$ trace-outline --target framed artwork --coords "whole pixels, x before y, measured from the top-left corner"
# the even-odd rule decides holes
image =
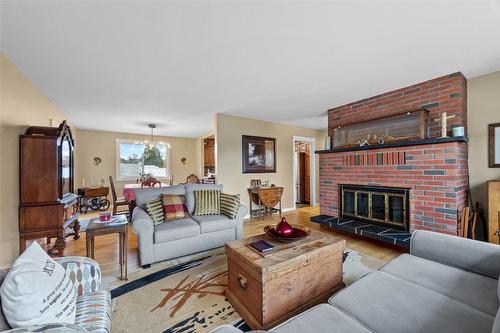
[[[261,137],[242,135],[242,173],[276,173],[276,138],[271,138]]]
[[[500,123],[489,124],[489,167],[496,168],[500,168]]]

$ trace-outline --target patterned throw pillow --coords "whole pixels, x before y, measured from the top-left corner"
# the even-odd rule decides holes
[[[220,198],[221,190],[195,190],[194,193],[195,204],[194,215],[220,215]]]
[[[240,196],[239,194],[233,195],[222,193],[220,195],[220,210],[221,214],[223,214],[227,216],[231,219],[235,219],[236,216],[239,208],[240,202]]]
[[[165,221],[172,221],[180,219],[186,218],[187,214],[187,209],[185,197],[184,195],[161,194],[163,210]]]
[[[151,218],[153,222],[154,225],[158,225],[164,222],[165,220],[162,203],[162,202],[161,198],[149,201],[144,204],[144,207],[146,211]]]

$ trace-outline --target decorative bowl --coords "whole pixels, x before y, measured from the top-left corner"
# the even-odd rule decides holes
[[[287,243],[297,241],[306,237],[310,235],[311,231],[310,229],[306,227],[302,228],[297,228],[293,227],[293,231],[291,235],[286,237],[282,237],[278,234],[276,233],[274,225],[268,225],[264,227],[264,232],[274,239],[275,240],[280,242]]]
[[[103,221],[110,221],[111,217],[112,214],[110,213],[100,213],[99,216],[100,220]]]

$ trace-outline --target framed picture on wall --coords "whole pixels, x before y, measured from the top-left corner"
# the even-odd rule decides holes
[[[261,137],[242,135],[242,173],[276,173],[276,138],[271,138]]]
[[[489,124],[489,167],[496,168],[500,168],[500,123]]]

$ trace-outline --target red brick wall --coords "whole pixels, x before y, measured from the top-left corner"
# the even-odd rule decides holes
[[[389,92],[368,98],[328,110],[328,123],[329,135],[333,137],[333,129],[339,126],[343,126],[347,124],[373,119],[383,116],[387,116],[404,111],[413,111],[422,108],[429,109],[431,120],[440,116],[442,112],[446,112],[450,115],[455,115],[455,118],[448,121],[448,128],[454,125],[460,125],[466,127],[467,123],[467,117],[466,108],[467,103],[466,96],[466,80],[462,73],[458,72]],[[440,136],[440,126],[439,122],[431,122],[431,129],[430,133],[432,138]]]
[[[422,229],[457,235],[457,228],[458,214],[467,202],[466,193],[468,188],[467,171],[467,144],[463,142],[452,142],[408,147],[386,148],[372,150],[336,153],[324,153],[319,155],[320,167],[320,204],[321,214],[338,217],[338,184],[352,184],[386,186],[410,188],[410,230]]]

